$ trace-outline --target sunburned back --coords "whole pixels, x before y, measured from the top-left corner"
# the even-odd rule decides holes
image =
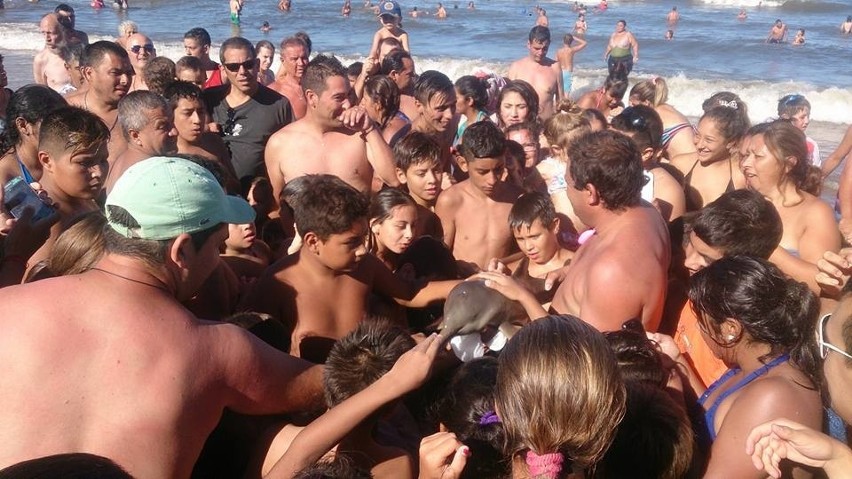
[[[4,312],[0,320],[4,333],[0,338],[0,358],[6,365],[0,383],[0,439],[5,445],[0,455],[0,468],[26,459],[63,452],[90,452],[111,458],[139,478],[188,477],[202,445],[221,413],[224,404],[214,399],[205,362],[196,362],[204,335],[194,320],[171,297],[152,289],[143,297],[110,288],[114,294],[104,295],[105,286],[90,274],[53,279],[0,291]]]
[[[618,330],[624,321],[640,317],[647,331],[656,331],[661,318],[667,282],[667,271],[670,261],[670,249],[668,231],[658,211],[649,206],[631,208],[621,213],[615,221],[589,239],[576,253],[566,276],[553,298],[552,309],[561,314],[574,314],[602,331]]]

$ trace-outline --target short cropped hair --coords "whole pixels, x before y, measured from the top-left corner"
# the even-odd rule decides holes
[[[536,219],[540,220],[542,224],[546,229],[552,226],[557,217],[554,205],[549,195],[536,191],[524,193],[516,200],[510,211],[508,218],[508,222],[510,227],[513,231],[525,227],[530,228]]]
[[[422,163],[439,164],[441,160],[441,150],[440,146],[432,136],[418,131],[413,131],[395,143],[393,150],[395,166],[405,173],[411,167]]]
[[[178,74],[183,71],[188,70],[199,72],[204,70],[203,65],[200,59],[196,57],[190,56],[184,56],[177,61],[175,65],[175,76],[177,77]]]
[[[287,198],[287,202],[293,207],[295,224],[298,230],[303,237],[308,233],[314,233],[320,240],[325,241],[333,234],[341,234],[351,229],[355,222],[368,219],[369,201],[366,196],[336,176],[332,175],[322,174],[320,175],[308,175],[294,179],[288,185],[295,182],[299,184],[292,187],[299,192],[292,197]]]
[[[725,193],[696,213],[687,226],[696,236],[709,246],[722,252],[723,256],[746,255],[768,259],[780,243],[783,231],[781,219],[773,204],[756,191],[745,189]]]
[[[164,92],[164,96],[172,110],[176,108],[180,99],[197,100],[204,106],[204,103],[201,97],[202,93],[201,89],[196,85],[192,83],[178,80],[173,82],[167,86]]]
[[[307,49],[307,55],[310,56],[312,49],[312,42],[308,34],[303,31],[299,31],[292,36],[302,40],[305,45]]]
[[[402,355],[415,345],[414,341],[404,329],[381,321],[370,320],[360,323],[356,329],[336,342],[332,348],[326,361],[323,379],[326,402],[328,407],[333,407],[366,388],[388,372]]]
[[[159,56],[150,60],[143,70],[146,85],[148,86],[149,90],[157,94],[162,95],[169,84],[175,81],[176,75],[176,65],[174,61],[164,56]]]
[[[471,162],[483,158],[498,158],[503,156],[506,150],[506,140],[504,135],[496,125],[489,121],[482,121],[471,124],[466,130],[461,142],[461,150],[467,162]]]
[[[275,51],[275,47],[270,41],[266,40],[260,40],[255,44],[255,48],[256,52],[258,52],[263,48],[269,49],[273,52]]]
[[[296,46],[300,46],[305,48],[306,52],[310,49],[303,39],[296,36],[292,36],[286,38],[282,40],[279,46],[280,51],[283,52],[286,48]]]
[[[300,83],[304,92],[310,90],[320,96],[325,90],[327,86],[327,79],[338,76],[348,80],[345,68],[339,60],[333,56],[319,54],[307,64],[301,79]]]
[[[455,93],[455,88],[451,80],[444,74],[435,70],[429,70],[422,73],[414,85],[414,97],[421,105],[428,105],[432,98],[439,94],[451,95]]]
[[[402,49],[392,51],[386,55],[381,64],[380,74],[387,75],[394,71],[401,71],[404,67],[403,60],[406,59],[413,60],[409,52]]]
[[[110,137],[109,129],[98,116],[82,108],[70,106],[64,106],[53,111],[47,115],[41,123],[38,147],[40,151],[45,151],[52,154],[59,154],[69,150],[74,153],[99,148],[105,148]]]
[[[128,94],[119,101],[118,108],[118,118],[121,130],[126,140],[130,141],[130,130],[140,131],[151,121],[150,114],[153,110],[161,109],[165,112],[172,111],[167,102],[161,95],[147,90],[137,90]]]
[[[247,51],[252,58],[256,58],[256,52],[253,44],[248,40],[242,37],[231,37],[224,41],[220,47],[220,52],[219,54],[221,63],[225,63],[225,59],[224,55],[226,51],[233,49],[238,49]]]
[[[549,44],[551,41],[551,33],[548,27],[537,25],[532,28],[529,33],[528,40],[531,43],[535,42],[540,43]]]
[[[109,458],[86,453],[63,453],[23,461],[3,469],[0,473],[0,479],[34,479],[50,477],[104,479],[132,479],[133,477]]]
[[[625,135],[610,130],[595,132],[585,132],[573,138],[568,144],[566,152],[569,158],[569,170],[574,183],[572,187],[580,191],[590,184],[595,186],[607,210],[615,211],[638,205],[641,200],[641,190],[644,184],[644,179],[641,155],[635,143]]]
[[[210,46],[212,42],[211,41],[211,37],[207,30],[201,27],[197,27],[191,29],[184,34],[184,39],[190,39],[194,40],[203,46]]]
[[[126,50],[116,43],[112,41],[101,40],[90,44],[85,47],[81,61],[81,66],[92,67],[98,66],[108,54],[112,54],[120,59],[129,60],[128,54]]]

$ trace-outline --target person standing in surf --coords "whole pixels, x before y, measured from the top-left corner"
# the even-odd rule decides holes
[[[638,62],[639,56],[639,48],[637,40],[632,33],[627,30],[626,21],[622,19],[617,22],[615,31],[611,36],[604,57],[607,61],[609,74],[611,76],[617,72],[626,77],[632,70],[634,63]]]
[[[765,43],[771,43],[776,44],[785,42],[788,29],[787,25],[783,23],[781,19],[777,19],[774,24],[771,28],[767,37]]]

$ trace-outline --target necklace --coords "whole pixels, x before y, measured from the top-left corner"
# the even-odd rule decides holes
[[[171,295],[171,292],[163,285],[158,285],[149,283],[139,280],[134,279],[109,271],[96,267],[92,267],[91,270],[95,270],[113,276],[129,281],[137,283],[151,287],[165,292]]]
[[[84,94],[84,108],[87,110],[92,111],[88,106],[87,99],[87,95],[88,97],[89,90],[87,90]],[[118,118],[118,113],[116,113],[116,116],[111,127],[108,129],[111,135],[114,129],[117,124]]]

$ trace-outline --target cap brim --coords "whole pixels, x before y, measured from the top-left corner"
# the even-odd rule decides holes
[[[253,222],[256,216],[255,210],[251,207],[247,201],[239,197],[230,195],[225,198],[222,207],[220,220],[222,223],[237,224],[245,224]]]

